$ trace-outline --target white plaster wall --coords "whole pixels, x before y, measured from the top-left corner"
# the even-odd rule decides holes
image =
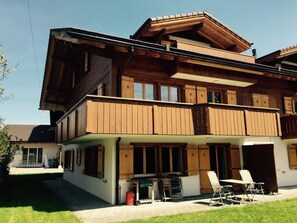
[[[97,178],[86,175],[82,173],[82,165],[78,166],[74,161],[74,171],[64,171],[63,178],[69,182],[85,190],[106,201],[111,204],[115,204],[115,156],[116,146],[115,148],[116,139],[108,139],[104,140],[93,141],[92,143],[80,145],[70,145],[64,146],[63,150],[74,149],[75,151],[75,155],[74,159],[76,162],[76,155],[77,155],[76,151],[78,148],[83,149],[91,145],[97,145],[101,144],[105,148],[104,155],[104,178],[102,179]]]
[[[47,155],[48,159],[59,157],[59,152],[58,145],[54,143],[21,143],[20,146],[20,148],[43,148],[43,156],[44,158],[45,154]],[[22,163],[22,150],[20,150],[15,154],[13,162],[10,165],[13,167],[20,167]]]

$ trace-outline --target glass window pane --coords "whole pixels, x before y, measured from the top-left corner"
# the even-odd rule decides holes
[[[38,163],[42,163],[43,151],[43,149],[42,148],[38,148]]]
[[[137,99],[143,99],[143,84],[141,83],[134,83],[134,98]]]
[[[222,103],[222,97],[221,92],[214,92],[214,102],[217,103]]]
[[[164,101],[169,101],[168,88],[167,86],[161,86],[161,100]]]
[[[145,89],[146,95],[145,99],[152,100],[154,100],[154,85],[152,84],[145,84]]]
[[[178,88],[176,87],[170,87],[170,98],[171,96],[170,101],[174,102],[178,102]]]
[[[170,162],[169,147],[163,147],[161,148],[162,150],[162,172],[164,173],[168,172],[166,173],[170,172]]]
[[[209,102],[213,102],[213,92],[211,91],[207,91],[207,101]]]
[[[22,163],[23,165],[27,164],[28,150],[29,149],[24,148],[22,151]]]
[[[141,147],[134,147],[134,174],[143,174],[144,170],[143,169],[143,148]]]
[[[181,148],[179,147],[172,147],[172,158],[173,168],[173,172],[181,172]]]
[[[37,149],[35,148],[30,148],[29,151],[29,163],[31,164],[35,164],[36,163],[37,153]]]
[[[156,161],[155,148],[153,147],[146,147],[146,173],[149,174],[156,173],[156,168],[155,170],[156,165]]]

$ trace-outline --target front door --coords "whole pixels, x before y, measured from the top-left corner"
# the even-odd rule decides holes
[[[248,169],[250,172],[254,181],[257,182],[264,182],[266,186],[264,186],[266,193],[273,192],[278,192],[278,187],[277,183],[275,166],[274,153],[274,146],[271,144],[265,144],[263,145],[254,145],[242,146],[243,154],[243,160],[244,164],[243,169]]]

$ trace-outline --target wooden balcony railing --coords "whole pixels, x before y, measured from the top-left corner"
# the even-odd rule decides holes
[[[271,109],[254,107],[246,106],[238,106],[222,104],[205,104],[201,105],[197,104],[198,105],[194,105],[195,109],[196,130],[194,134],[201,135],[219,135],[242,136],[281,136],[281,131],[280,120],[279,116],[278,109]]]
[[[147,101],[119,98],[92,96],[86,96],[84,99],[62,117],[57,123],[57,127],[56,136],[57,142],[64,142],[90,133],[95,134],[119,134],[142,135],[217,135],[240,136],[281,136],[281,131],[279,114],[277,109],[257,108],[253,107],[218,104],[196,104],[174,103],[155,101]]]
[[[289,116],[281,117],[282,135],[282,139],[290,139],[297,138],[297,115],[291,115],[293,116]]]

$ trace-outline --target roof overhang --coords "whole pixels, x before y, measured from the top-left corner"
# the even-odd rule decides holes
[[[210,77],[199,75],[191,74],[187,73],[177,72],[170,77],[172,78],[181,79],[194,81],[210,83],[215,84],[226,85],[240,87],[247,87],[252,85],[256,83],[254,82],[243,81],[237,80],[226,79],[215,77]]]

